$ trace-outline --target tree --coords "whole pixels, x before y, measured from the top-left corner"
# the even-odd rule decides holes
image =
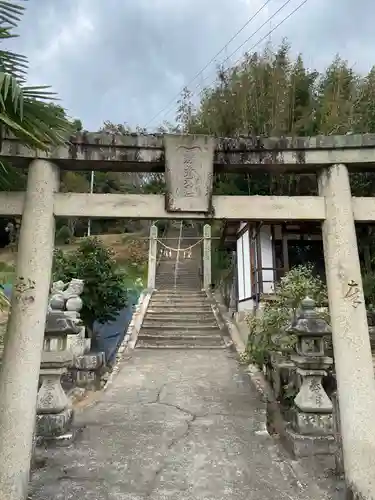
[[[240,62],[226,69],[218,68],[216,83],[202,90],[198,106],[193,106],[191,93],[185,88],[178,104],[177,114],[180,130],[190,133],[201,133],[224,137],[242,135],[265,136],[280,136],[284,135],[301,136],[323,134],[367,133],[375,131],[375,72],[373,68],[366,77],[356,75],[348,63],[337,56],[324,73],[306,69],[302,55],[292,59],[288,42],[284,41],[275,51],[269,46],[261,53],[246,54]],[[312,194],[316,191],[316,184],[313,177],[286,174],[280,175],[235,175],[219,174],[215,180],[215,188],[219,193],[234,194],[277,194],[281,195]],[[375,185],[374,176],[360,173],[352,176],[352,188],[356,194],[374,192]]]
[[[60,144],[66,141],[72,131],[72,123],[66,118],[64,109],[50,103],[56,99],[56,94],[50,91],[50,86],[26,86],[28,63],[27,58],[23,55],[2,49],[0,53],[0,142],[8,134],[12,134],[24,144],[33,149],[48,150],[51,146]],[[0,1],[0,41],[4,43],[8,40],[17,36],[14,31],[17,27],[26,8],[19,1],[17,2]],[[7,177],[4,165],[0,173],[0,181],[3,185]]]
[[[246,54],[241,61],[226,69],[218,68],[216,82],[200,91],[200,102],[194,106],[192,102],[194,96],[185,88],[178,105],[176,118],[180,129],[186,133],[199,133],[225,137],[235,137],[240,135],[263,136],[301,136],[375,132],[375,67],[365,76],[356,74],[346,61],[337,56],[323,73],[306,69],[302,55],[291,58],[289,44],[285,40],[275,51],[270,45],[261,53]],[[249,174],[215,174],[214,191],[219,194],[284,195],[315,195],[317,190],[316,177],[309,175],[284,174],[279,175],[260,172]],[[375,173],[360,173],[350,174],[353,196],[373,196],[375,192]],[[370,260],[368,246],[375,252],[375,234],[366,229],[359,240],[360,251]]]
[[[127,305],[127,290],[125,284],[125,276],[118,270],[113,252],[96,238],[87,238],[82,241],[78,249],[73,253],[64,253],[60,250],[55,251],[53,273],[54,279],[67,282],[74,278],[84,280],[84,290],[82,295],[83,307],[81,314],[82,319],[89,332],[93,333],[93,325],[95,321],[102,323],[115,319],[117,313]]]

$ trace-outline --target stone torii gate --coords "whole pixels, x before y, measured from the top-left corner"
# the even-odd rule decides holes
[[[375,385],[354,222],[375,222],[375,198],[351,198],[348,170],[375,169],[375,135],[363,135],[298,138],[256,138],[216,139],[204,136],[142,135],[113,136],[105,134],[82,133],[72,139],[66,146],[44,153],[31,151],[12,139],[3,141],[1,156],[11,161],[14,166],[28,168],[27,193],[0,193],[0,215],[22,216],[18,253],[17,269],[0,379],[0,499],[5,500],[24,500],[26,495],[35,418],[38,380],[50,282],[55,230],[55,217],[126,218],[158,219],[165,218],[204,218],[277,221],[316,220],[322,223],[325,260],[343,438],[343,447],[346,477],[353,498],[375,499],[375,432],[373,426],[375,411]],[[212,196],[213,172],[251,172],[256,169],[289,172],[318,173],[319,196]],[[94,170],[129,172],[165,172],[167,191],[165,195],[143,195],[59,193],[59,170]]]

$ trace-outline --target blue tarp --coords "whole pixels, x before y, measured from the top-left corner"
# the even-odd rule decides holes
[[[132,317],[133,307],[137,302],[140,295],[140,291],[134,289],[132,290],[128,290],[128,305],[120,311],[114,320],[103,324],[96,322],[94,324],[94,333],[96,334],[97,342],[97,350],[105,352],[107,362],[113,361],[115,357],[117,349],[123,340]],[[12,290],[12,284],[4,284],[2,287],[7,297],[10,298]]]
[[[10,299],[12,290],[12,284],[5,284],[1,285],[4,291],[4,292],[8,299]]]
[[[128,292],[128,305],[119,312],[115,320],[102,324],[95,322],[94,325],[94,331],[97,341],[97,350],[105,352],[107,362],[112,362],[116,356],[117,349],[123,340],[132,317],[133,307],[137,302],[140,294],[138,291],[132,290]]]

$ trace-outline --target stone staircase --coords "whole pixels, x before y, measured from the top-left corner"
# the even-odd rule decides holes
[[[200,274],[201,246],[200,239],[197,228],[183,228],[180,243],[180,248],[186,248],[197,243],[199,243],[191,250],[190,258],[187,253],[180,252],[180,257],[176,264],[176,252],[172,252],[172,256],[162,255],[156,274],[156,290],[181,291],[190,291],[192,292],[201,291],[202,286],[202,282]],[[172,228],[166,234],[165,244],[172,248],[178,248],[180,229]]]
[[[153,294],[137,340],[136,348],[167,348],[219,349],[227,346],[221,331],[217,323],[210,303],[205,292],[201,290],[200,262],[201,258],[201,242],[192,249],[190,256],[181,252],[176,274],[176,252],[172,252],[172,257],[165,255],[161,258],[156,275],[156,289]],[[186,248],[200,240],[196,228],[183,228],[180,248]],[[179,229],[171,228],[168,232],[164,243],[173,248],[177,248],[179,237]]]

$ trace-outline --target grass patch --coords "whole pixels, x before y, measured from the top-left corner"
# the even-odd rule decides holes
[[[138,264],[130,264],[125,261],[121,261],[123,262],[118,262],[118,269],[126,275],[125,283],[127,288],[145,288],[147,281],[147,264],[140,265]]]
[[[5,284],[13,284],[15,277],[15,266],[2,261],[0,261],[0,285]]]

